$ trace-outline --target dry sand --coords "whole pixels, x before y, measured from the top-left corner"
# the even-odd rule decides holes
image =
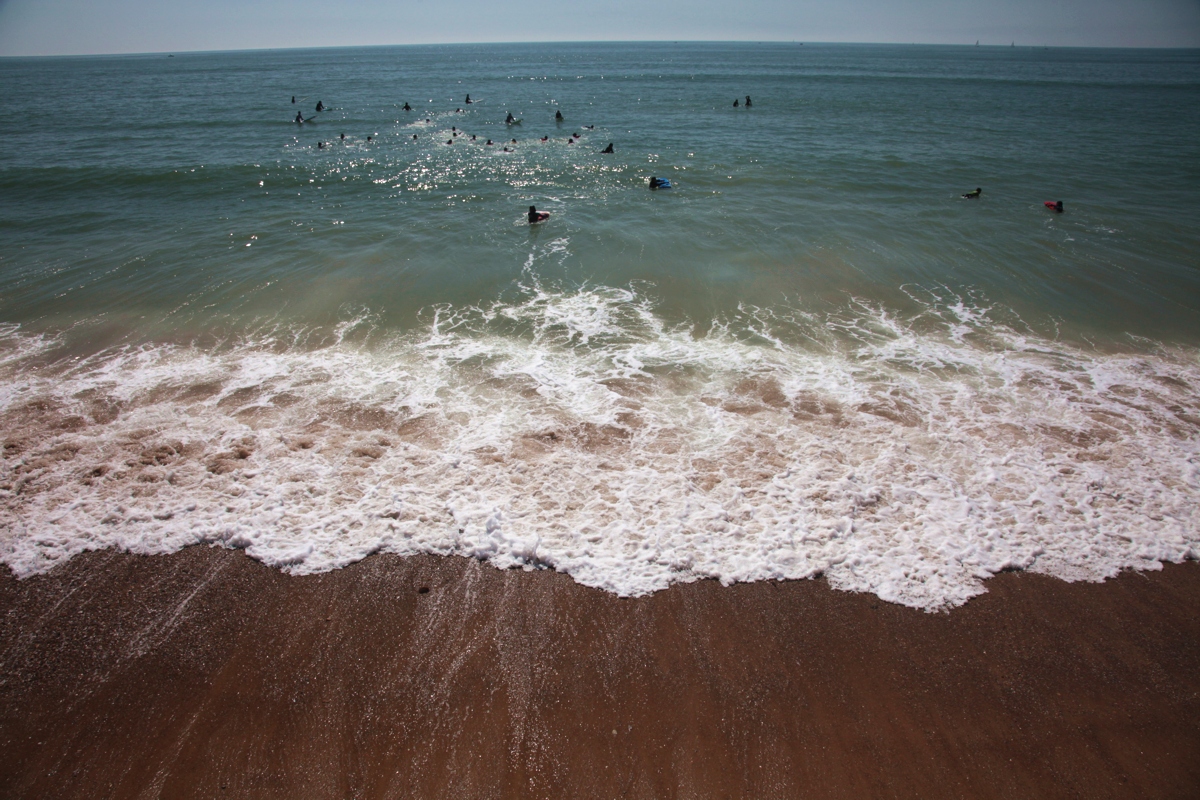
[[[1130,573],[1098,586],[1010,572],[988,582],[989,593],[950,613],[927,614],[809,581],[722,586],[707,580],[639,599],[619,599],[552,572],[501,571],[463,558],[374,556],[343,571],[292,578],[230,551],[197,546],[172,556],[144,557],[106,552],[79,557],[49,574],[21,582],[0,576],[0,796],[7,798],[131,797],[433,798],[1199,797],[1200,793],[1200,565],[1169,566],[1161,573]]]

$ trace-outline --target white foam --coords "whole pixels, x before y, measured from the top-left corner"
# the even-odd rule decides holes
[[[728,582],[825,576],[836,586],[927,609],[956,605],[983,591],[983,578],[1012,567],[1090,581],[1200,555],[1200,365],[1194,350],[1156,348],[1114,356],[1047,340],[998,324],[989,309],[958,300],[928,304],[924,316],[906,321],[860,302],[831,317],[746,308],[697,339],[690,327],[667,325],[638,291],[603,287],[562,293],[533,284],[521,300],[478,309],[431,308],[424,328],[367,345],[349,332],[370,320],[351,320],[323,347],[300,347],[303,331],[261,332],[211,352],[170,344],[112,349],[79,361],[42,366],[57,340],[0,329],[0,409],[7,446],[0,476],[0,557],[20,577],[36,574],[84,550],[109,547],[163,554],[200,541],[244,548],[253,557],[297,575],[338,568],[377,552],[462,554],[499,566],[554,567],[589,585],[632,596],[708,576]]]

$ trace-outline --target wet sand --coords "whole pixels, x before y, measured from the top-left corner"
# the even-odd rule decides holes
[[[241,552],[195,547],[167,557],[94,552],[26,582],[0,576],[0,795],[6,798],[79,797],[463,798],[1200,797],[1200,565],[1189,563],[1154,573],[1128,573],[1104,584],[1070,584],[1037,575],[1007,573],[988,582],[990,592],[949,613],[929,614],[830,589],[822,580],[723,586],[711,581],[679,586],[646,598],[621,600],[551,572],[502,571],[462,558],[374,556],[345,570],[294,578],[253,562]]]

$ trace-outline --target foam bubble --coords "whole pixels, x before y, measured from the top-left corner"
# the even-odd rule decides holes
[[[377,552],[459,554],[487,560],[499,567],[556,568],[591,586],[633,596],[704,577],[729,582],[827,576],[832,585],[927,609],[958,605],[982,591],[986,577],[1012,567],[1090,581],[1200,555],[1200,368],[1195,351],[1146,346],[1135,352],[1108,354],[1037,337],[976,302],[924,300],[924,313],[907,320],[857,301],[829,316],[748,307],[713,324],[706,336],[664,321],[648,298],[632,288],[548,289],[532,282],[522,297],[483,308],[431,307],[421,328],[401,334],[358,336],[371,319],[359,316],[326,337],[269,328],[209,350],[172,344],[122,346],[73,361],[50,358],[60,341],[0,328],[0,415],[6,446],[0,477],[0,557],[20,577],[42,572],[84,550],[109,547],[160,554],[203,542],[235,547],[293,574],[335,569]]]

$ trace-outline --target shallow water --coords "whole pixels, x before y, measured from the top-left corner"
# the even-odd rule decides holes
[[[3,415],[3,559],[19,575],[35,573],[81,550],[111,545],[155,553],[199,541],[221,542],[297,573],[335,568],[381,550],[470,554],[503,565],[548,566],[625,595],[712,575],[726,581],[826,575],[837,585],[930,609],[967,600],[992,573],[1012,566],[1089,579],[1198,555],[1200,486],[1200,191],[1200,56],[1197,52],[873,46],[587,44],[424,47],[0,61],[9,97],[0,162],[0,411]],[[530,203],[553,214],[540,226],[523,222]],[[649,175],[669,176],[673,190],[647,191]],[[1041,206],[1061,198],[1062,216]]]

